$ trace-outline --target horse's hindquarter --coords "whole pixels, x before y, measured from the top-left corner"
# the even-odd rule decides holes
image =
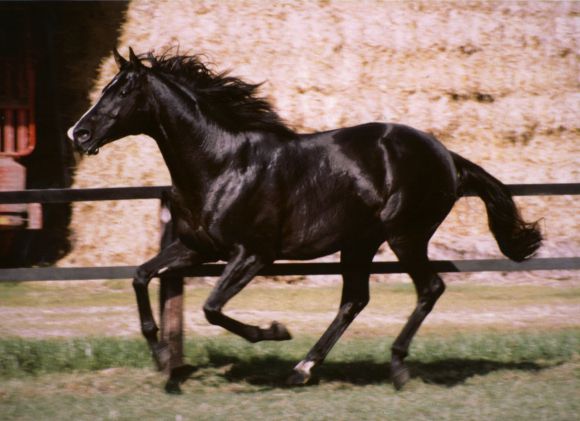
[[[389,176],[389,196],[381,215],[382,220],[387,229],[406,230],[415,224],[413,229],[428,230],[439,225],[450,210],[457,199],[458,181],[457,172],[450,152],[433,136],[410,127],[402,125],[392,125],[389,134],[380,140],[386,151],[385,157]]]

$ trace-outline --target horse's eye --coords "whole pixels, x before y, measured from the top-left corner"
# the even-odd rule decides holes
[[[127,89],[122,89],[120,92],[120,96],[125,97],[129,94],[129,90]]]

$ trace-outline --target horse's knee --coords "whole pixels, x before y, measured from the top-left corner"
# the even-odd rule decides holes
[[[369,296],[368,295],[355,302],[355,307],[359,313],[361,311],[366,307],[370,300]]]
[[[152,274],[146,269],[142,267],[138,267],[136,271],[133,280],[132,284],[134,289],[140,289],[147,288],[147,286],[152,277]]]
[[[345,316],[350,319],[354,318],[355,317],[365,308],[369,301],[368,297],[367,299],[362,299],[353,301],[346,304],[343,311],[344,315]]]
[[[159,329],[154,321],[143,321],[141,325],[141,330],[144,337],[148,338],[153,335],[156,335],[159,330]]]
[[[431,280],[426,288],[419,293],[419,307],[426,311],[427,313],[431,311],[437,301],[444,292],[446,287],[443,281],[439,276],[434,276]]]

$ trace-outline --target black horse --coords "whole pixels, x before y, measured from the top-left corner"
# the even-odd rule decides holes
[[[179,239],[137,269],[134,283],[142,330],[158,365],[165,345],[159,342],[148,293],[149,280],[163,272],[186,268],[217,260],[228,261],[225,270],[203,307],[207,320],[252,342],[291,339],[285,326],[274,321],[268,329],[248,325],[222,314],[224,305],[247,285],[260,270],[278,259],[311,259],[340,251],[343,280],[342,297],[338,314],[324,334],[288,378],[289,384],[306,384],[314,367],[318,366],[369,299],[369,275],[372,258],[386,240],[414,282],[418,298],[416,307],[392,346],[391,377],[397,390],[410,378],[404,363],[412,338],[446,287],[432,268],[427,255],[428,241],[465,190],[474,190],[485,203],[491,230],[503,254],[518,262],[530,257],[540,246],[542,238],[536,223],[523,222],[506,186],[478,166],[447,149],[431,135],[400,124],[374,123],[310,134],[298,134],[285,125],[268,102],[257,96],[258,86],[207,68],[197,56],[169,55],[136,56],[131,49],[129,61],[113,51],[120,71],[103,91],[99,100],[68,132],[80,152],[95,155],[103,145],[128,135],[145,134],[156,140],[172,177],[172,206]]]

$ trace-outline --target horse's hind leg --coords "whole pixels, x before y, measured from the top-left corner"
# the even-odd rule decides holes
[[[158,329],[154,319],[150,302],[148,290],[148,285],[152,278],[167,271],[190,267],[204,262],[200,255],[184,246],[180,241],[176,241],[164,249],[156,256],[142,265],[137,269],[133,283],[137,301],[142,333],[146,339],[150,348],[155,362],[159,370],[163,369],[165,362],[168,358],[167,352],[169,352],[168,347],[159,343],[157,335]]]
[[[403,361],[408,354],[410,344],[414,336],[438,299],[444,292],[445,286],[441,278],[432,270],[427,255],[427,246],[430,235],[422,237],[410,236],[401,236],[388,240],[389,244],[412,279],[418,296],[416,307],[399,335],[395,340],[392,346],[391,369],[391,376],[395,389],[400,390],[410,377],[409,372]]]
[[[289,332],[281,323],[273,322],[270,327],[265,329],[255,326],[248,325],[233,319],[223,314],[222,310],[226,303],[245,287],[262,268],[270,262],[257,255],[249,252],[244,246],[238,246],[236,255],[228,262],[224,271],[217,284],[205,303],[203,309],[208,322],[219,326],[253,343],[264,340],[274,340],[278,341],[291,339]]]
[[[338,314],[326,331],[301,362],[297,364],[287,381],[288,384],[295,385],[305,384],[310,378],[312,369],[322,363],[329,352],[351,323],[367,304],[369,300],[369,281],[371,261],[379,245],[363,245],[341,251],[341,268],[343,276],[343,285],[342,296]]]

